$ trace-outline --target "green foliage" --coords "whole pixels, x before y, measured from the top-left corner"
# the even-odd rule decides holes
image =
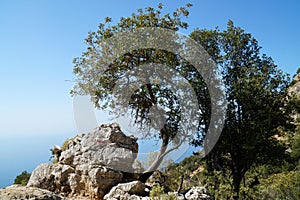
[[[67,138],[69,139],[65,140],[61,148],[62,150],[62,152],[66,150],[68,147],[69,142],[71,142],[75,137],[71,138]]]
[[[282,165],[263,165],[253,166],[248,170],[243,179],[240,189],[240,199],[246,200],[265,199],[285,199],[290,200],[295,199],[299,199],[300,173],[300,162],[296,168],[285,161],[282,161]],[[182,162],[169,166],[165,173],[169,176],[165,185],[173,191],[176,191],[178,187],[181,174],[186,173],[185,179],[186,187],[182,190],[188,189],[193,186],[198,185],[205,186],[214,199],[226,199],[230,200],[234,199],[233,180],[231,179],[230,170],[220,171],[215,170],[213,171],[209,171],[204,161],[202,161],[201,166],[203,169],[194,174],[192,178],[189,175],[193,174],[194,168],[191,168],[192,163]],[[186,160],[195,160],[195,155],[186,158]],[[186,168],[186,172],[179,171]],[[156,193],[160,192],[157,188]]]
[[[250,33],[246,33],[242,28],[234,26],[233,22],[229,21],[226,30],[222,31],[218,29],[210,30],[203,30],[197,29],[190,34],[191,38],[200,43],[218,65],[224,82],[228,106],[224,128],[217,144],[205,159],[205,165],[195,157],[188,158],[181,164],[172,164],[166,172],[171,180],[168,184],[172,190],[176,190],[183,175],[187,186],[196,182],[206,184],[216,198],[225,199],[237,199],[241,196],[246,199],[250,199],[265,192],[260,187],[265,187],[269,180],[277,180],[279,185],[275,185],[271,189],[279,194],[282,189],[295,186],[280,182],[280,180],[295,179],[296,175],[292,172],[286,144],[273,137],[279,133],[279,126],[284,131],[292,131],[290,112],[286,107],[287,103],[287,91],[289,84],[289,78],[277,67],[272,58],[262,54],[258,42]],[[188,9],[190,5],[176,10],[172,15],[168,14],[162,15],[162,3],[156,9],[149,7],[145,9],[139,9],[137,13],[125,18],[121,18],[115,25],[111,25],[112,19],[107,17],[104,23],[100,23],[97,31],[90,32],[86,40],[88,47],[81,57],[74,59],[74,73],[77,77],[75,86],[70,94],[75,95],[87,94],[98,108],[118,108],[116,115],[122,115],[125,108],[113,101],[113,92],[115,84],[127,72],[144,64],[154,63],[165,64],[177,70],[193,87],[198,98],[201,123],[199,133],[193,142],[194,146],[202,146],[204,136],[210,122],[210,104],[209,95],[203,80],[193,67],[178,55],[158,49],[137,49],[120,56],[109,63],[100,62],[98,58],[101,43],[121,31],[144,27],[158,27],[170,29],[176,31],[187,28],[188,24],[181,19],[189,15]],[[167,119],[166,126],[155,135],[163,140],[162,148],[154,162],[160,162],[159,156],[163,155],[164,149],[179,131],[180,109],[178,101],[174,95],[167,89],[158,84],[145,84],[135,90],[129,102],[129,107],[135,124],[142,127],[151,121],[149,114],[152,105],[157,105],[166,110]],[[296,136],[292,145],[292,156],[296,161],[299,157],[299,140]],[[162,188],[153,188],[152,196],[162,195]],[[192,172],[198,169],[201,163],[205,169],[196,175],[191,176]],[[259,186],[253,184],[258,178],[266,181]],[[277,176],[268,176],[283,169],[288,170]],[[98,73],[101,67],[105,68],[104,73]],[[123,85],[123,90],[127,90],[127,83]],[[299,104],[296,100],[294,106]],[[255,170],[260,171],[257,175]],[[264,173],[265,177],[259,175]]]
[[[300,113],[300,98],[295,95],[296,96],[291,97],[289,103],[289,108],[293,110],[292,111],[294,112],[294,114]]]
[[[295,161],[299,161],[300,159],[300,127],[299,125],[296,133],[294,137],[293,138],[291,148],[291,156]]]
[[[21,184],[23,186],[27,185],[28,182],[30,178],[31,174],[26,171],[24,171],[14,179],[14,184]]]
[[[198,185],[202,185],[201,181],[197,176],[191,177],[191,174],[199,169],[201,169],[203,164],[205,164],[200,158],[198,154],[197,154],[185,158],[184,160],[179,163],[174,163],[170,165],[166,168],[165,173],[167,177],[166,182],[164,183],[166,187],[167,187],[172,191],[177,191],[180,185],[181,181],[182,178],[183,180],[183,184],[181,190],[182,191],[186,190],[194,186]]]
[[[258,186],[259,196],[262,199],[289,200],[300,199],[300,173],[299,169],[294,171],[286,172],[275,174],[270,175],[267,179],[262,180],[262,183]]]
[[[226,30],[222,31],[217,29],[213,30],[195,30],[190,36],[200,43],[211,55],[219,65],[225,85],[226,97],[228,105],[226,120],[221,136],[217,144],[207,158],[208,170],[213,171],[225,171],[229,170],[233,180],[232,186],[235,191],[236,198],[238,198],[240,186],[242,180],[245,174],[251,167],[254,164],[277,162],[285,157],[285,147],[283,143],[272,137],[278,133],[278,127],[288,127],[291,120],[289,113],[285,108],[287,101],[286,95],[289,84],[289,78],[279,70],[272,59],[265,55],[261,55],[260,48],[257,40],[250,34],[245,32],[242,28],[234,26],[233,22],[229,21]],[[198,141],[194,141],[194,145],[199,145]]]
[[[175,200],[177,199],[175,195],[173,194],[169,195],[164,193],[164,187],[159,185],[154,185],[156,186],[153,186],[150,192],[150,198],[154,200]]]
[[[153,186],[150,192],[150,197],[152,198],[157,197],[163,194],[164,194],[164,187],[159,185],[155,185],[157,186]]]
[[[130,113],[133,118],[133,125],[140,129],[145,137],[158,138],[162,140],[161,148],[155,160],[148,170],[152,171],[156,169],[164,156],[170,141],[174,142],[178,140],[177,136],[185,132],[184,128],[180,122],[182,118],[182,110],[178,98],[168,87],[158,83],[148,83],[149,77],[143,77],[145,84],[134,88],[129,101],[125,103],[120,103],[115,99],[126,99],[123,93],[114,93],[115,86],[118,81],[123,80],[122,84],[118,85],[120,91],[129,91],[129,86],[136,77],[128,78],[128,72],[150,63],[158,64],[162,64],[172,68],[178,72],[186,79],[193,88],[198,101],[202,104],[194,106],[200,109],[193,112],[197,113],[201,113],[199,119],[202,123],[199,127],[199,139],[203,139],[209,124],[210,106],[209,94],[206,86],[201,76],[194,67],[184,59],[172,52],[161,49],[146,48],[140,49],[135,49],[109,61],[105,61],[105,50],[111,47],[100,46],[115,34],[122,32],[144,27],[157,27],[176,31],[187,28],[188,24],[183,21],[189,14],[189,8],[191,4],[177,9],[171,14],[162,14],[163,5],[159,4],[157,9],[150,7],[144,9],[140,9],[129,17],[122,17],[118,23],[111,24],[112,20],[110,18],[106,18],[104,23],[100,23],[96,32],[90,32],[85,41],[88,46],[86,51],[78,58],[74,58],[74,69],[73,71],[76,76],[76,83],[71,93],[73,95],[89,95],[96,108],[103,109],[110,108],[111,113],[118,117],[119,116]],[[153,105],[156,105],[164,115],[151,118],[151,109]],[[172,36],[169,40],[177,44],[178,37]],[[189,102],[185,104],[191,106],[188,95],[185,94],[185,99]],[[166,121],[161,128],[162,117]],[[149,131],[147,124],[152,124]]]
[[[300,116],[299,118],[300,110],[300,98],[299,93],[298,95],[294,95],[290,100],[289,105],[290,106],[292,110],[292,114],[294,115],[296,119],[293,122],[294,126],[295,124],[295,129],[293,134],[290,135],[293,135],[289,138],[290,148],[290,155],[293,160],[295,165],[297,165],[300,159]]]
[[[88,36],[85,40],[88,46],[87,51],[83,53],[81,57],[74,59],[74,73],[77,77],[77,83],[71,93],[72,95],[81,94],[89,94],[96,107],[105,109],[107,106],[114,107],[110,98],[115,81],[127,70],[129,70],[136,66],[146,63],[161,63],[168,62],[171,66],[177,63],[177,61],[175,57],[162,51],[153,51],[152,49],[146,50],[136,50],[120,57],[111,63],[114,67],[110,67],[106,74],[99,74],[92,78],[86,75],[89,73],[95,75],[97,67],[95,63],[91,62],[97,52],[97,46],[99,49],[99,44],[117,33],[122,31],[144,27],[157,27],[175,30],[175,31],[188,26],[186,22],[182,22],[182,17],[187,17],[189,13],[187,8],[190,6],[180,8],[175,11],[172,16],[169,14],[162,15],[162,5],[161,3],[156,11],[152,6],[144,9],[139,9],[137,14],[133,13],[131,17],[122,17],[116,25],[110,25],[111,19],[107,17],[104,23],[100,23],[97,32],[90,32]],[[149,93],[144,87],[142,92]]]
[[[246,200],[267,199],[285,199],[290,200],[295,199],[299,199],[300,169],[300,163],[298,159],[296,166],[294,161],[289,158],[289,154],[287,154],[287,158],[278,164],[253,165],[245,174],[242,180],[242,183],[240,187],[240,199]],[[232,200],[235,194],[233,188],[233,182],[230,169],[208,171],[208,167],[204,159],[199,159],[199,155],[193,155],[186,158],[181,162],[172,164],[166,169],[165,173],[168,178],[164,185],[173,191],[177,190],[180,183],[180,177],[184,174],[184,184],[182,191],[190,188],[193,186],[205,186],[214,199],[225,199]]]

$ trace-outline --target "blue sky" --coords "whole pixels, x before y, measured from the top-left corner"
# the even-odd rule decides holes
[[[73,83],[67,80],[73,80],[72,67],[73,58],[79,56],[85,50],[84,39],[89,31],[96,30],[98,25],[106,16],[111,16],[115,22],[122,16],[128,16],[139,8],[149,6],[155,6],[160,2],[164,3],[166,12],[172,11],[176,8],[190,2],[194,5],[187,21],[190,25],[189,29],[183,33],[189,33],[196,27],[209,29],[218,26],[222,29],[226,27],[226,23],[230,18],[238,26],[253,34],[263,48],[263,52],[272,57],[283,71],[294,75],[300,64],[299,58],[300,48],[300,1],[296,0],[290,1],[261,1],[257,0],[249,1],[230,0],[224,1],[203,0],[181,1],[115,0],[106,1],[94,0],[85,1],[73,0],[1,0],[0,5],[0,86],[1,95],[0,102],[0,151],[4,154],[0,156],[1,163],[0,170],[0,187],[10,184],[15,175],[26,169],[30,171],[39,163],[49,161],[49,150],[54,143],[60,144],[68,137],[72,136],[76,133],[72,105],[72,99],[69,93]]]

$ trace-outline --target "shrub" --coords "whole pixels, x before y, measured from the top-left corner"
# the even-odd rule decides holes
[[[150,192],[150,198],[153,200],[175,200],[177,199],[175,195],[173,194],[169,195],[164,193],[164,186],[156,185],[154,186],[153,186]]]
[[[14,184],[21,184],[23,186],[27,185],[28,182],[31,175],[32,174],[28,173],[26,170],[24,171],[14,179]]]
[[[285,172],[283,173],[273,174],[268,178],[260,185],[261,195],[262,198],[267,199],[265,198],[280,200],[284,199],[287,200],[299,199],[300,197],[300,175],[299,170],[294,170],[296,171]]]
[[[63,150],[61,151],[65,151],[68,147],[69,142],[73,140],[75,138],[67,138],[69,139],[65,140],[63,144],[61,149]]]

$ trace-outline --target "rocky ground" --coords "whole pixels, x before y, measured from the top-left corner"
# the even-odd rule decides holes
[[[22,186],[18,185],[12,185],[12,186],[2,189],[0,189],[0,199],[3,200],[13,200],[11,199],[19,200],[23,200],[28,199],[32,200],[36,199],[43,200],[57,200],[68,199],[63,197],[47,190],[37,188],[33,187]]]

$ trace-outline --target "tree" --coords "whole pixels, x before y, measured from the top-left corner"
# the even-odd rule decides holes
[[[230,170],[233,181],[233,186],[235,194],[235,199],[239,199],[240,184],[246,172],[254,165],[280,160],[284,155],[285,149],[274,136],[279,133],[278,127],[288,127],[290,126],[286,123],[290,121],[289,113],[285,110],[287,91],[289,79],[277,67],[272,58],[261,54],[258,42],[251,34],[247,33],[242,29],[234,26],[233,22],[229,21],[226,30],[222,31],[217,29],[213,30],[196,30],[189,35],[197,41],[207,50],[218,65],[222,72],[222,76],[224,81],[228,106],[225,124],[220,138],[217,144],[213,150],[206,158],[207,164],[212,172],[214,169],[223,171]],[[201,145],[198,141],[194,141],[194,145]]]
[[[185,111],[189,112],[194,111],[190,115],[193,117],[199,116],[199,124],[196,124],[197,128],[198,139],[203,140],[209,124],[210,108],[211,104],[207,88],[199,72],[186,60],[175,53],[160,49],[150,48],[136,49],[123,53],[112,60],[106,61],[106,52],[111,52],[111,46],[108,41],[115,35],[124,31],[128,33],[133,30],[145,27],[149,27],[162,28],[174,31],[187,28],[187,23],[182,21],[182,17],[187,17],[189,13],[188,9],[192,4],[177,9],[172,15],[168,14],[162,15],[161,12],[163,7],[160,3],[157,10],[148,6],[145,10],[139,9],[137,14],[132,14],[131,17],[123,18],[115,25],[110,25],[112,19],[106,18],[104,23],[100,23],[98,30],[95,32],[90,32],[88,36],[85,40],[88,46],[87,51],[83,53],[81,57],[74,59],[74,73],[76,76],[76,84],[71,92],[72,95],[83,95],[88,94],[96,107],[102,109],[108,108],[118,110],[114,113],[118,116],[123,115],[129,110],[134,119],[133,123],[137,125],[140,129],[144,131],[144,137],[153,136],[161,139],[161,146],[156,158],[153,162],[140,178],[144,183],[162,161],[165,155],[172,150],[177,148],[187,136],[186,130],[180,123],[183,119],[184,109],[181,107],[179,99],[169,87],[159,82],[151,81],[146,72],[138,77],[143,78],[143,85],[136,85],[129,97],[122,91],[131,91],[133,86],[132,82],[137,79],[130,72],[143,73],[145,68],[140,67],[152,63],[156,64],[152,69],[157,77],[171,75],[166,73],[164,66],[168,66],[178,73],[193,87],[196,98],[196,104],[192,102],[191,93],[187,95],[187,91],[181,90],[186,95],[182,98],[189,107],[196,106],[196,110],[186,108]],[[127,44],[133,44],[137,41],[120,40],[112,44],[121,47]],[[180,37],[170,35],[172,41],[169,45],[173,45],[178,48],[182,48],[177,41]],[[184,88],[184,81],[180,81],[176,78],[168,77],[169,80],[176,81]],[[168,146],[171,142],[176,145],[167,151]],[[163,43],[167,38],[160,38]],[[145,129],[149,124],[151,124],[150,129]],[[155,117],[151,114],[155,109]],[[114,92],[118,85],[119,91]],[[122,103],[116,101],[116,99],[122,101]],[[149,34],[146,29],[145,35]],[[152,132],[159,133],[153,135]]]
[[[15,178],[14,183],[15,184],[21,184],[23,186],[27,185],[28,182],[30,178],[31,174],[26,171],[23,171],[22,173]]]

